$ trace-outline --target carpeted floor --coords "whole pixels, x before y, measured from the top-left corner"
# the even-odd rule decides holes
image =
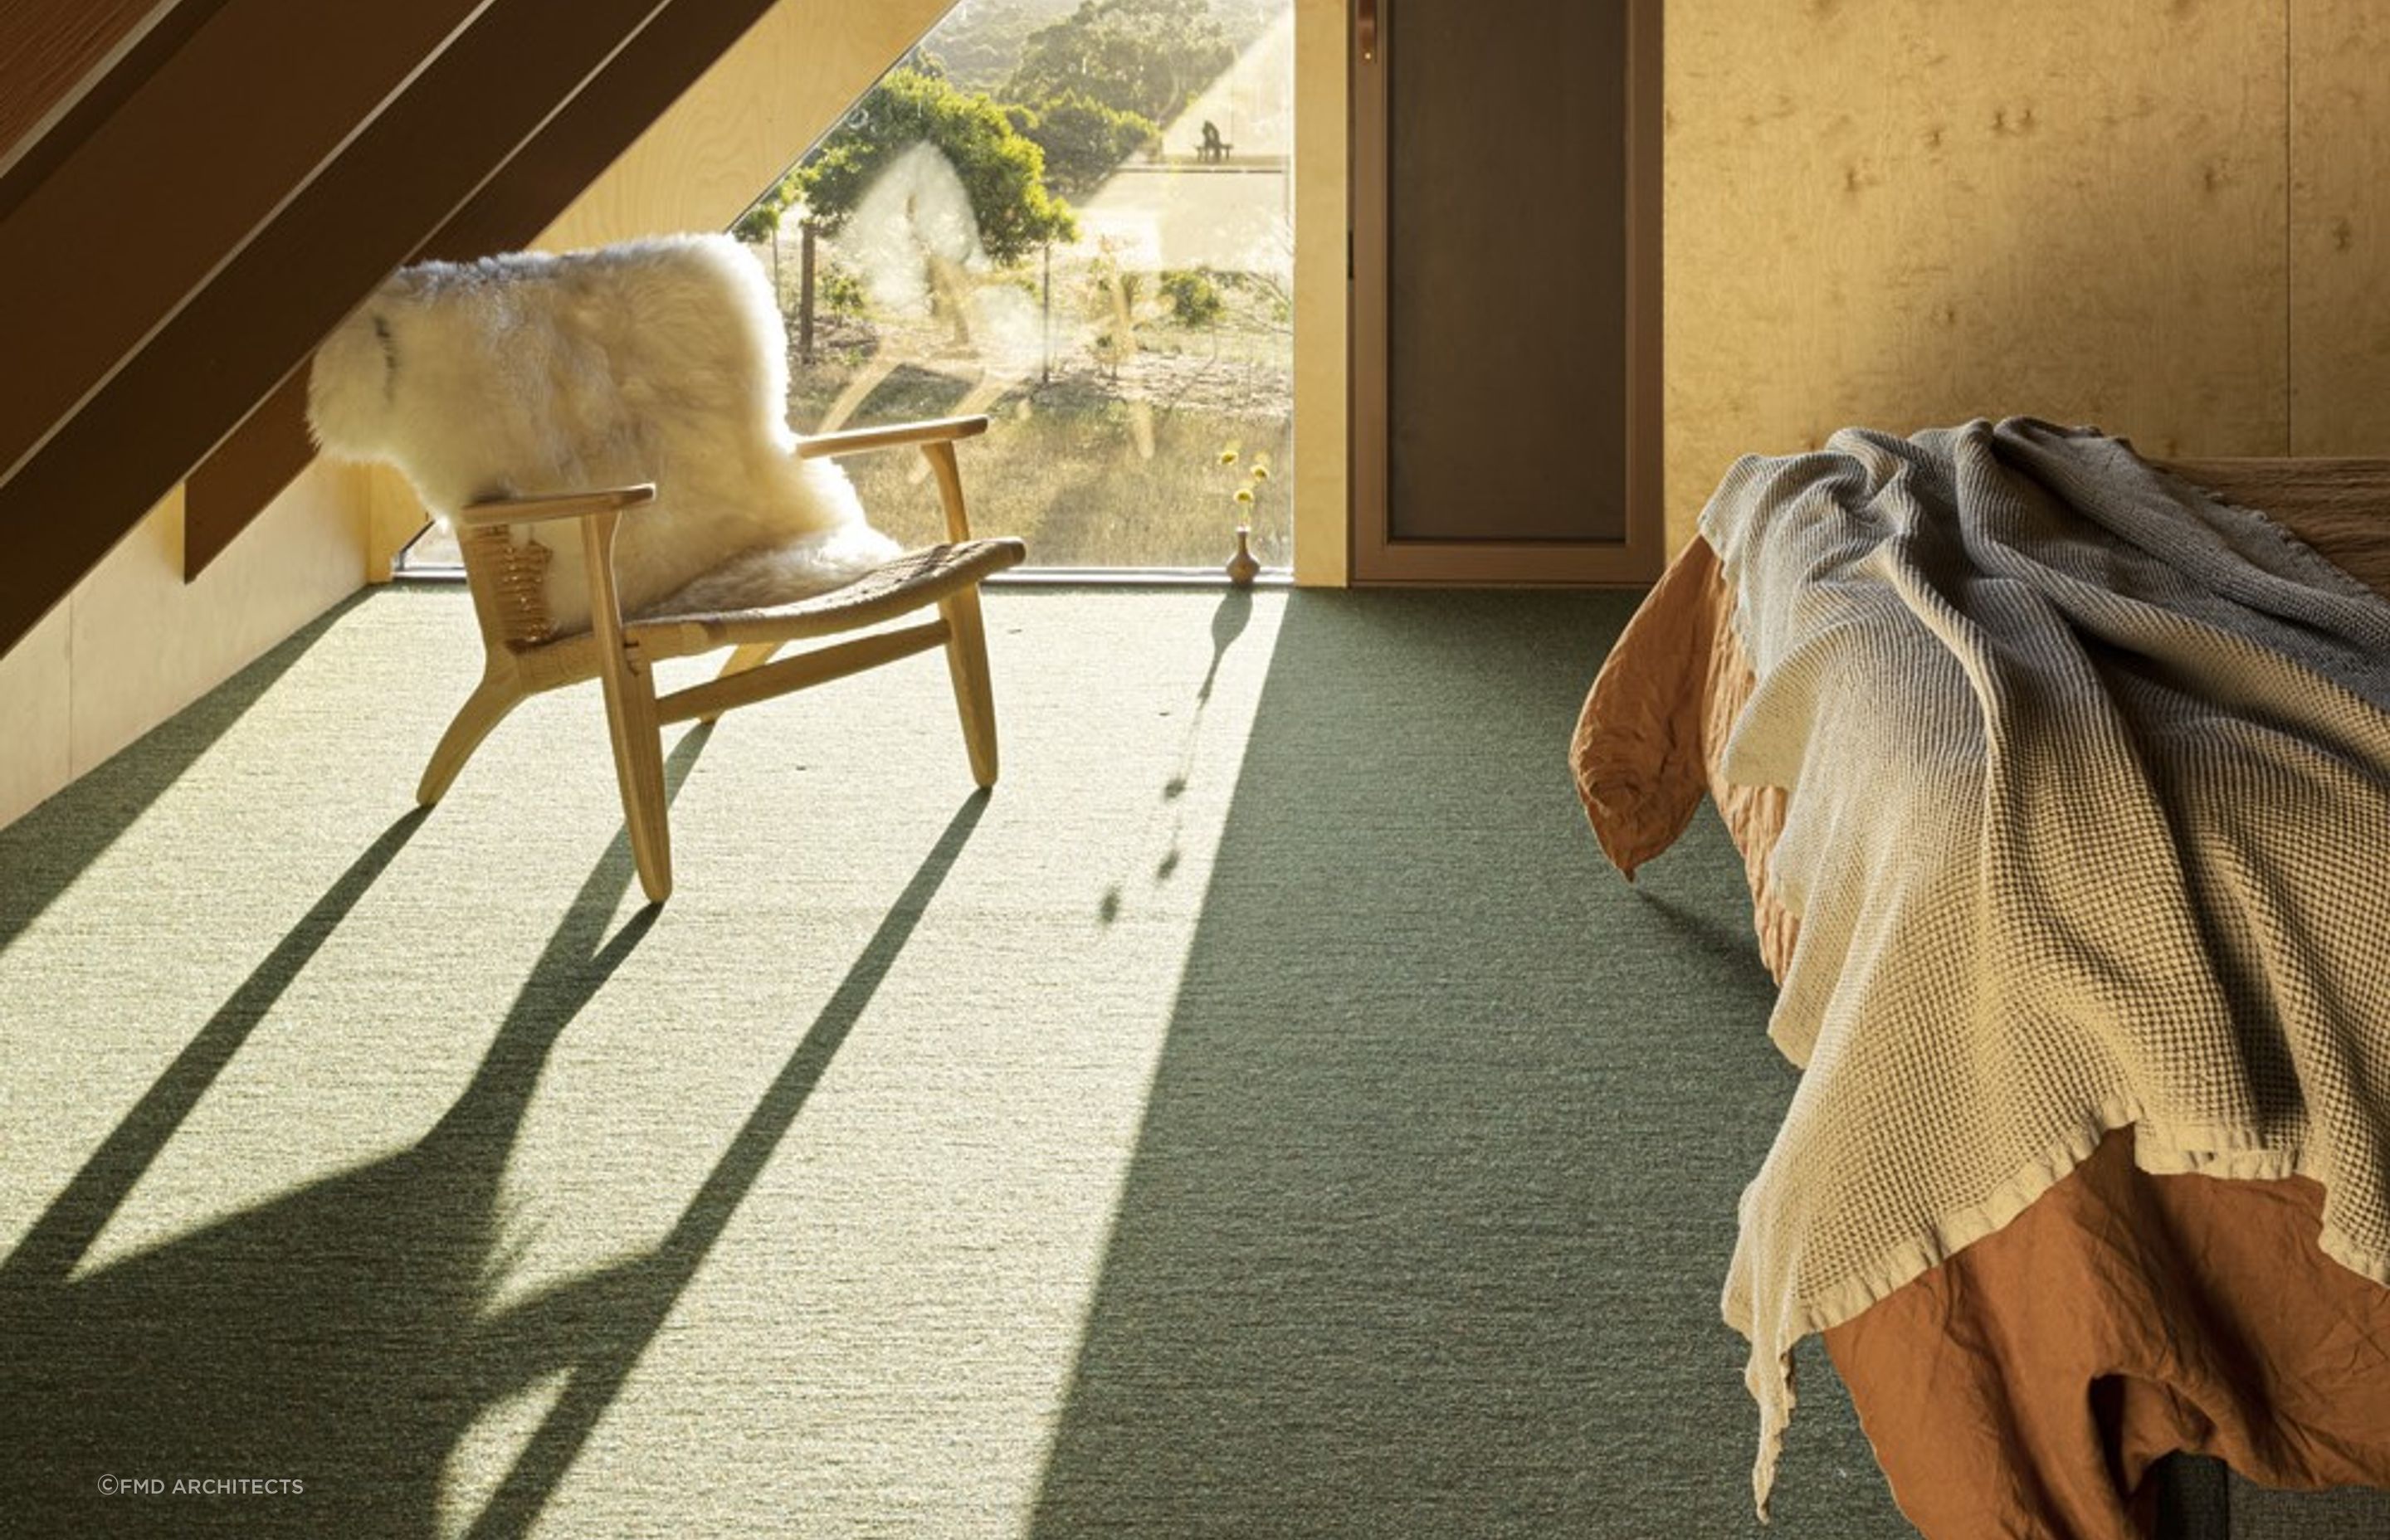
[[[676,897],[642,912],[632,891],[594,694],[535,701],[500,730],[434,813],[410,815],[413,778],[478,664],[462,593],[400,589],[353,601],[0,837],[0,1534],[363,1536],[1184,1535],[1866,1537],[1906,1534],[1822,1354],[1811,1350],[1772,1528],[1749,1516],[1753,1417],[1716,1305],[1734,1209],[1793,1084],[1770,1046],[1737,861],[1709,817],[1631,889],[1600,862],[1562,770],[1573,712],[1629,601],[1587,595],[1237,595],[1008,589],[989,597],[1007,775],[992,797],[972,796],[940,662],[927,657],[673,737]],[[301,1482],[304,1491],[176,1493],[182,1481]]]

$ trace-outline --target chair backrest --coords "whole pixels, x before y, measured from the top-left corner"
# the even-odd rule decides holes
[[[546,579],[555,553],[538,540],[516,541],[507,526],[465,528],[457,538],[483,639],[490,648],[520,650],[545,644],[561,634],[546,602]]]
[[[865,522],[851,484],[832,463],[797,460],[787,419],[787,336],[770,284],[756,258],[726,235],[673,237],[559,255],[516,252],[465,264],[426,263],[395,274],[319,348],[310,380],[309,416],[319,443],[332,456],[396,464],[436,516],[448,517],[472,501],[653,482],[657,500],[623,524],[615,550],[614,573],[626,609],[642,609],[739,554]],[[542,525],[537,542],[558,556],[536,573],[552,635],[587,625],[586,579],[574,525]]]

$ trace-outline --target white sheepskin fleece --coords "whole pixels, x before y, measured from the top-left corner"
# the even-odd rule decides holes
[[[869,527],[847,476],[829,461],[798,461],[785,415],[788,381],[785,328],[761,266],[728,236],[693,234],[563,254],[510,253],[467,263],[424,263],[394,274],[315,353],[308,412],[317,444],[335,458],[392,463],[443,520],[474,500],[655,482],[657,501],[623,516],[615,545],[615,574],[625,610],[737,607],[843,583],[895,553],[894,544]],[[561,632],[586,628],[589,606],[578,523],[563,520],[517,530],[556,551],[546,578],[550,614]]]

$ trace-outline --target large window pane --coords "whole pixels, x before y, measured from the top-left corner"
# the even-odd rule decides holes
[[[1227,558],[1241,519],[1263,562],[1290,561],[1291,9],[1286,0],[964,0],[739,225],[775,271],[792,337],[790,421],[803,432],[962,411],[990,413],[996,427],[966,453],[975,515],[987,530],[1024,535],[1040,565],[1216,566]],[[907,543],[937,538],[934,503],[920,493],[919,462],[877,456],[848,462],[876,521]]]

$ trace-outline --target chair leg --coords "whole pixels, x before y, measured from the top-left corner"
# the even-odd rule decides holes
[[[672,880],[667,806],[660,726],[651,670],[633,647],[624,646],[624,666],[600,671],[621,796],[636,868],[646,896],[659,904],[670,895]]]
[[[970,765],[976,784],[983,789],[994,787],[998,777],[998,755],[996,716],[978,587],[974,584],[939,602],[939,610],[950,631],[945,651]]]
[[[725,678],[752,670],[770,661],[782,644],[775,642],[738,645],[716,678]],[[717,721],[723,712],[717,711],[699,716],[700,723],[710,725]]]
[[[462,767],[494,727],[527,695],[512,679],[486,674],[443,735],[418,783],[417,797],[419,806],[433,806],[444,794]]]

